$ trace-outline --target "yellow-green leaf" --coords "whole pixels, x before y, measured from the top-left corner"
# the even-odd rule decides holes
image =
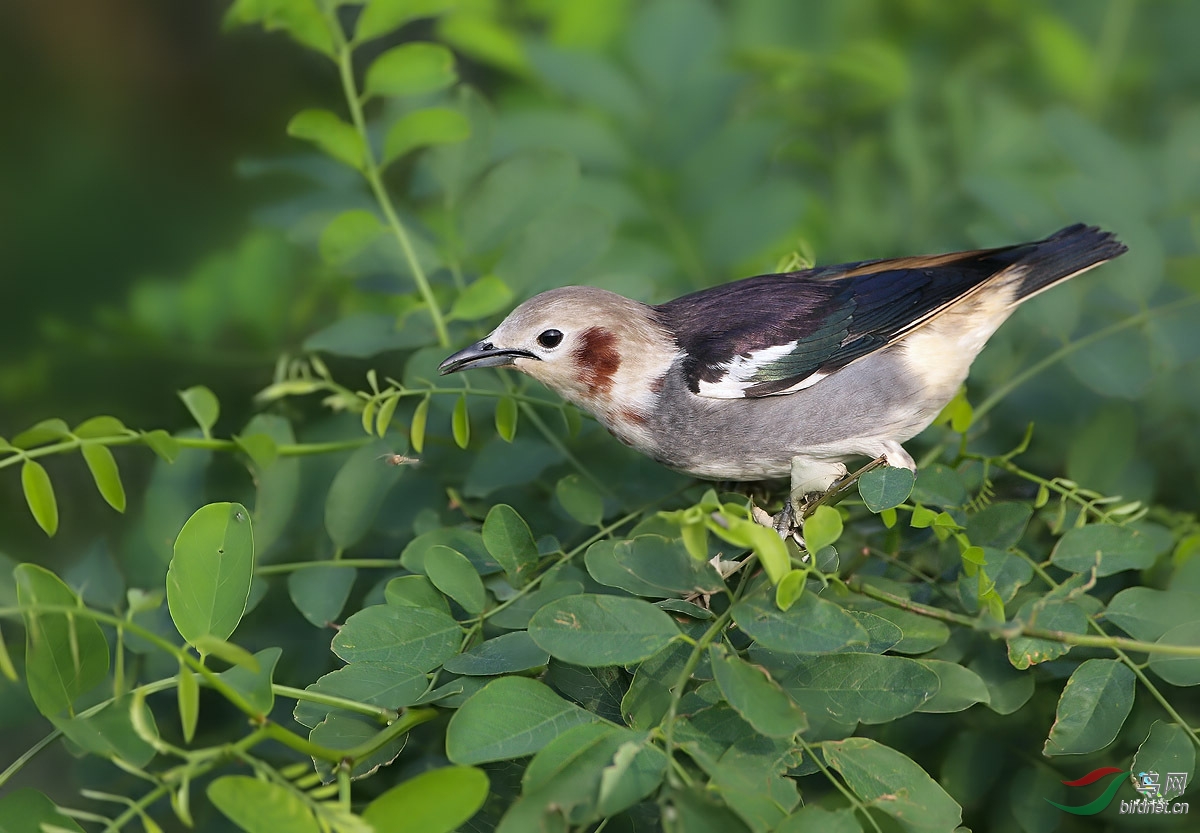
[[[391,424],[397,406],[400,398],[398,392],[384,401],[376,416],[375,433],[381,438],[385,436]]]
[[[359,17],[355,33],[356,40],[360,42],[386,34],[413,20],[438,15],[455,5],[458,0],[370,0]]]
[[[507,309],[510,305],[514,296],[512,291],[503,280],[494,275],[486,275],[467,286],[454,301],[449,314],[452,319],[471,321],[482,319]]]
[[[27,449],[68,438],[70,433],[66,422],[57,418],[52,418],[40,422],[20,433],[12,441],[12,445],[21,449]]]
[[[124,512],[126,505],[126,496],[115,459],[109,449],[102,445],[83,445],[82,453],[98,490],[106,502],[119,512]]]
[[[317,109],[310,109],[299,112],[287,125],[288,135],[312,142],[327,154],[357,170],[363,170],[365,158],[365,147],[361,138],[355,128],[330,111]]]
[[[466,396],[464,394],[459,397],[454,409],[452,419],[452,432],[455,443],[461,448],[465,449],[469,445],[470,437],[470,427]]]
[[[119,419],[109,416],[96,416],[85,421],[76,427],[73,432],[78,437],[83,439],[122,436],[127,434],[128,430]]]
[[[410,430],[410,443],[414,451],[418,454],[422,453],[427,422],[430,397],[426,396],[415,409]]]
[[[512,397],[502,397],[497,402],[495,414],[495,424],[497,432],[502,439],[511,443],[515,437],[518,419],[518,404]]]
[[[364,251],[368,246],[384,232],[384,228],[374,213],[356,208],[340,214],[327,224],[321,234],[319,242],[319,251],[323,259],[330,264],[339,265],[345,263]]]
[[[57,503],[50,479],[44,467],[34,460],[26,460],[23,465],[21,478],[24,494],[31,513],[38,524],[49,536],[53,536],[57,531],[59,520]]]
[[[211,438],[211,429],[219,417],[219,401],[209,388],[202,386],[195,386],[179,392],[179,396],[199,426],[205,438]]]
[[[198,720],[199,700],[199,690],[198,683],[191,669],[181,663],[179,670],[177,688],[177,698],[183,736],[186,743],[191,743],[194,735]]]
[[[432,107],[409,112],[396,121],[388,131],[384,145],[383,164],[386,165],[418,148],[464,141],[470,134],[470,125],[466,117],[457,110],[441,107]]]
[[[446,47],[436,43],[414,42],[395,47],[376,58],[365,74],[365,96],[404,96],[424,94],[437,91],[453,84],[457,79],[453,53]]]

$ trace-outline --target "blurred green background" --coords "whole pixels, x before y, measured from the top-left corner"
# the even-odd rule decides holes
[[[974,0],[846,0],[836,3],[789,0],[464,0],[438,22],[418,21],[360,51],[362,61],[411,39],[441,40],[456,50],[463,86],[451,97],[471,119],[472,134],[450,175],[444,154],[426,153],[389,168],[385,182],[423,248],[435,286],[449,298],[457,280],[495,272],[520,299],[550,286],[588,282],[652,302],[808,257],[822,263],[997,245],[1040,237],[1078,220],[1111,228],[1132,249],[1127,256],[1026,306],[994,339],[973,370],[967,395],[986,414],[976,443],[990,451],[1015,445],[1030,421],[1038,425],[1025,467],[1180,511],[1194,511],[1200,479],[1200,336],[1195,302],[1200,295],[1200,5],[1192,0]],[[189,423],[174,391],[204,383],[220,395],[228,425],[241,425],[255,410],[253,394],[272,382],[277,357],[320,348],[339,376],[357,380],[368,365],[398,376],[411,348],[433,342],[424,335],[350,333],[333,325],[351,315],[404,315],[413,287],[395,257],[371,250],[345,258],[320,250],[321,229],[340,211],[374,204],[356,175],[284,133],[291,116],[309,106],[345,112],[336,73],[327,59],[256,27],[223,31],[224,3],[145,0],[45,0],[0,5],[0,77],[5,78],[0,153],[0,435],[10,437],[41,418],[113,414],[132,427],[176,429]],[[52,463],[65,523],[53,542],[44,538],[26,511],[17,476],[0,477],[0,553],[60,568],[123,521],[99,502],[81,464]],[[528,159],[539,177],[517,183],[540,210],[504,248],[460,265],[439,256],[449,202],[498,161]],[[137,507],[151,468],[148,455],[120,457]],[[380,125],[393,105],[375,103],[367,116]],[[476,331],[459,325],[453,339],[464,344]]]

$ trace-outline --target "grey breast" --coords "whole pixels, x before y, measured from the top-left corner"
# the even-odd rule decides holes
[[[667,466],[718,479],[768,479],[788,476],[793,456],[837,459],[858,454],[873,456],[883,452],[874,446],[885,440],[903,442],[926,427],[945,403],[932,401],[908,367],[896,347],[879,350],[807,388],[788,394],[751,399],[711,399],[697,396],[688,389],[677,364],[668,375],[660,403],[660,419],[653,421],[656,447],[653,456]]]

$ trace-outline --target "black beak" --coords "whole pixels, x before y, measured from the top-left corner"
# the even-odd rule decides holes
[[[510,366],[518,358],[528,358],[535,359],[539,358],[529,351],[517,349],[499,349],[489,342],[480,341],[448,357],[439,367],[440,374],[444,375],[469,368]]]

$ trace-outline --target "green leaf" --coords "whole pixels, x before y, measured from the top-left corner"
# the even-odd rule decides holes
[[[522,796],[510,807],[496,829],[497,833],[515,833],[552,828],[555,820],[567,816],[585,825],[628,808],[655,791],[664,778],[667,762],[665,754],[649,742],[647,735],[619,727],[597,724],[588,724],[570,729],[541,750],[526,769],[522,782]]]
[[[1107,746],[1115,739],[1132,707],[1135,689],[1135,676],[1121,661],[1103,659],[1089,659],[1080,665],[1070,677],[1059,698],[1055,719],[1042,752],[1047,756],[1091,753]]]
[[[803,527],[803,535],[806,549],[811,553],[816,553],[828,546],[835,544],[842,534],[843,524],[840,513],[831,506],[819,506],[811,516],[804,520]]]
[[[225,775],[210,783],[207,789],[207,797],[217,809],[246,833],[320,833],[320,826],[305,802],[295,791],[279,784],[241,775]]]
[[[939,464],[930,466],[922,467],[918,473],[912,495],[913,499],[922,504],[944,507],[959,507],[968,499],[962,477],[955,469]]]
[[[668,711],[673,698],[672,689],[677,683],[691,653],[691,646],[677,641],[669,644],[653,656],[638,665],[632,681],[621,700],[620,711],[626,722],[635,728],[649,730],[659,725]]]
[[[763,566],[770,581],[778,583],[790,569],[790,560],[785,544],[776,532],[752,521],[742,521],[738,526],[750,539],[754,552]]]
[[[41,793],[27,787],[22,787],[0,797],[0,833],[42,833],[49,830],[77,833],[84,833],[83,829],[72,819],[62,814],[51,800]]]
[[[280,539],[292,518],[301,490],[301,460],[295,457],[276,458],[268,464],[263,457],[264,448],[256,448],[251,455],[255,468],[256,498],[252,517],[257,555],[260,561],[270,553],[272,545]],[[270,414],[258,414],[249,421],[243,431],[242,443],[260,444],[252,438],[268,439],[276,453],[279,445],[295,443],[295,437],[291,424],[283,417]]]
[[[237,626],[245,610],[253,576],[254,554],[252,523],[246,509],[238,503],[214,503],[200,508],[185,523],[176,540],[167,576],[167,600],[171,616],[181,636],[193,646],[204,635],[226,641]]]
[[[1166,654],[1152,653],[1149,660],[1149,668],[1163,679],[1174,685],[1183,686],[1191,686],[1200,684],[1200,657],[1177,656]],[[1161,636],[1156,642],[1163,645],[1181,645],[1195,647],[1200,645],[1200,621],[1193,621],[1173,627]]]
[[[483,612],[487,604],[487,594],[481,579],[469,560],[464,555],[449,547],[437,545],[431,548],[424,559],[425,573],[436,588],[454,600],[469,614],[476,615]]]
[[[1025,603],[1017,614],[1016,621],[1037,628],[1070,633],[1084,633],[1087,629],[1086,613],[1074,602],[1055,599],[1032,598]],[[1018,636],[1008,639],[1008,655],[1013,666],[1019,669],[1027,669],[1032,665],[1052,660],[1067,653],[1070,649],[1069,645],[1058,641],[1033,637]]]
[[[67,423],[61,419],[54,418],[41,421],[15,436],[12,442],[12,446],[19,449],[27,449],[69,438],[70,432]]]
[[[469,253],[492,251],[574,188],[579,178],[578,161],[564,153],[555,151],[540,151],[516,154],[500,163],[487,173],[465,202],[462,210],[463,244]]]
[[[422,454],[424,442],[428,413],[431,397],[427,395],[415,408],[410,428],[410,443],[414,451],[418,454]]]
[[[232,438],[241,451],[248,457],[256,472],[261,473],[270,468],[278,459],[278,446],[273,437],[265,433],[248,433],[240,435],[236,435]]]
[[[900,643],[904,638],[904,632],[899,626],[884,617],[865,610],[852,609],[847,611],[864,629],[868,635],[868,642],[866,646],[853,645],[841,650],[846,651],[872,653],[883,653]]]
[[[912,492],[916,477],[910,469],[899,467],[885,466],[865,473],[858,481],[859,494],[870,511],[877,514],[887,509],[894,508],[904,503]]]
[[[953,662],[929,659],[916,660],[937,674],[940,682],[938,692],[918,708],[919,713],[949,713],[962,711],[977,703],[990,703],[990,694],[988,688],[978,674],[963,666]]]
[[[1172,536],[1160,527],[1147,524],[1141,527],[1104,525],[1090,525],[1069,530],[1058,542],[1051,554],[1051,562],[1057,567],[1072,572],[1085,573],[1095,567],[1100,577],[1131,569],[1145,569],[1153,565],[1158,555],[1166,551],[1172,543]]]
[[[892,817],[901,829],[915,833],[944,833],[956,829],[961,822],[961,808],[920,766],[901,753],[868,738],[855,737],[840,741],[826,741],[821,746],[827,765],[842,774],[851,790],[868,805]]]
[[[493,65],[504,70],[520,74],[527,70],[527,61],[524,54],[522,41],[515,30],[486,15],[464,11],[441,18],[438,27],[438,35],[462,53],[480,62]]]
[[[381,438],[385,437],[393,419],[395,411],[399,403],[400,399],[399,394],[394,394],[383,401],[376,418],[374,431],[377,436]]]
[[[516,631],[491,638],[465,653],[453,657],[444,664],[445,670],[452,674],[490,676],[520,672],[544,666],[549,662],[549,654],[537,645],[526,631]]]
[[[44,467],[36,461],[27,459],[22,466],[21,478],[24,495],[29,509],[35,520],[47,535],[53,537],[56,533],[59,522],[58,508],[50,478]]]
[[[991,547],[1003,550],[1015,545],[1022,536],[1032,515],[1032,507],[1024,503],[1002,502],[993,504],[970,516],[967,523],[966,531],[971,544],[984,547]]]
[[[125,436],[130,433],[120,420],[110,416],[97,416],[88,419],[76,427],[72,433],[77,437],[81,439],[103,438]]]
[[[320,236],[319,249],[321,255],[326,262],[336,265],[344,264],[363,252],[375,240],[384,233],[384,228],[374,213],[360,209],[342,212],[326,225]]]
[[[297,42],[329,57],[334,57],[334,41],[324,14],[315,0],[287,0],[283,2],[256,0],[236,0],[225,15],[225,26],[260,22],[267,31],[284,30]]]
[[[1163,800],[1170,801],[1182,794],[1185,788],[1183,784],[1173,783],[1165,777],[1165,773],[1187,773],[1185,783],[1191,783],[1195,772],[1196,750],[1185,730],[1176,724],[1156,720],[1151,726],[1148,736],[1140,745],[1134,757],[1131,768],[1133,773],[1155,771],[1164,774],[1161,785],[1161,792]]]
[[[406,546],[400,556],[400,565],[411,572],[425,573],[425,557],[436,546],[447,546],[465,555],[480,575],[490,575],[500,571],[501,566],[487,550],[482,534],[471,529],[460,527],[437,527],[419,535]]]
[[[344,567],[332,562],[326,565],[291,571],[287,578],[289,596],[297,609],[315,627],[326,627],[336,621],[344,606],[357,576],[357,569]]]
[[[384,146],[384,166],[419,148],[464,141],[470,134],[470,125],[466,117],[457,110],[441,107],[430,107],[409,112],[396,121],[388,131]]]
[[[363,170],[365,163],[365,147],[359,133],[349,124],[330,111],[318,109],[310,109],[299,112],[287,125],[287,135],[312,142],[328,155],[357,170]]]
[[[459,448],[466,449],[470,440],[470,423],[466,395],[462,394],[457,401],[454,408],[452,418],[452,436]]]
[[[806,570],[793,569],[786,573],[776,586],[775,603],[778,609],[785,612],[790,609],[803,592],[808,573]]]
[[[364,661],[410,664],[425,671],[435,668],[458,652],[463,633],[457,622],[446,613],[428,608],[375,605],[366,607],[349,617],[333,639],[332,648],[337,656],[349,663]]]
[[[155,454],[163,461],[167,463],[173,463],[180,453],[181,447],[177,440],[165,431],[160,429],[143,433],[142,438]]]
[[[651,534],[640,535],[629,541],[617,541],[612,549],[612,564],[620,571],[617,575],[621,583],[615,585],[640,595],[656,598],[675,595],[685,596],[697,593],[710,595],[726,591],[724,581],[711,563],[694,559],[679,540]],[[609,582],[598,578],[603,583]]]
[[[452,766],[424,772],[388,790],[368,804],[362,815],[364,821],[373,826],[374,833],[451,833],[467,822],[481,808],[489,793],[490,783],[486,773],[474,767]]]
[[[376,740],[381,729],[380,724],[371,717],[339,711],[333,711],[309,733],[309,741],[336,750],[351,750]],[[351,779],[359,779],[370,776],[381,767],[392,763],[406,745],[408,734],[403,734],[379,746],[373,752],[362,758],[356,760],[351,770]],[[321,760],[316,762],[318,775],[325,781],[332,781],[335,776],[333,766],[327,761]]]
[[[231,665],[242,667],[256,673],[259,669],[258,663],[254,656],[244,649],[234,644],[210,635],[198,637],[195,646],[200,653],[206,656],[214,656]]]
[[[157,741],[158,735],[152,712],[142,698],[134,698],[126,695],[110,702],[86,717],[81,715],[70,719],[54,718],[53,722],[71,742],[88,753],[137,767],[145,767],[157,754],[151,741]],[[149,734],[148,739],[142,737],[135,726],[134,709],[141,710],[136,719]]]
[[[512,291],[504,281],[495,275],[486,275],[468,285],[456,298],[449,313],[449,318],[466,321],[476,321],[506,310],[510,307],[514,296]]]
[[[805,593],[787,611],[781,610],[770,600],[757,595],[742,599],[732,608],[733,618],[738,627],[763,647],[772,650],[798,654],[833,652],[852,646],[867,646],[868,634],[856,619],[839,606],[824,600],[812,593]]]
[[[109,669],[109,647],[102,631],[94,620],[73,614],[24,612],[26,632],[25,674],[30,694],[40,713],[53,718],[65,712],[74,715],[73,704],[83,694],[103,682]],[[13,569],[17,600],[20,605],[38,605],[76,607],[80,604],[74,593],[52,572],[32,564],[22,564]]]
[[[341,549],[346,549],[358,543],[371,528],[388,493],[406,471],[408,467],[389,465],[384,457],[392,451],[382,440],[358,448],[342,466],[334,477],[325,501],[325,528],[336,546]]]
[[[902,639],[891,647],[897,653],[912,654],[921,654],[945,644],[950,637],[950,630],[945,623],[913,612],[882,605],[870,608],[871,613],[878,617],[886,619],[899,627],[902,633]]]
[[[370,0],[359,17],[355,31],[355,40],[361,42],[390,32],[409,22],[420,18],[436,16],[455,6],[459,0]]]
[[[524,586],[532,576],[537,567],[540,558],[536,544],[528,526],[524,520],[512,507],[505,504],[497,504],[490,509],[485,519],[482,530],[483,542],[488,552],[503,568],[511,583],[518,588]]]
[[[201,430],[205,438],[211,438],[211,430],[217,421],[220,413],[219,401],[210,389],[204,386],[195,386],[179,392],[178,395]]]
[[[634,598],[583,594],[570,596],[547,604],[532,617],[529,626],[529,634],[538,645],[560,660],[585,667],[619,665],[638,662],[652,656],[681,634],[669,615],[649,603]]]
[[[177,703],[184,741],[189,745],[193,740],[199,716],[199,686],[195,675],[191,668],[181,663],[179,667],[177,686]]]
[[[452,717],[446,732],[446,755],[457,764],[476,764],[522,757],[535,753],[572,727],[599,720],[597,716],[561,698],[542,682],[522,677],[502,677],[489,683],[464,703]]]
[[[103,445],[84,445],[81,450],[98,490],[106,502],[119,512],[124,512],[126,505],[126,497],[116,462],[110,450]]]
[[[745,662],[736,656],[729,656],[722,647],[714,645],[709,649],[709,658],[715,679],[722,693],[733,708],[760,733],[769,737],[790,738],[807,728],[807,721],[803,712],[771,677],[765,669]]]
[[[232,688],[240,693],[247,703],[256,709],[258,714],[265,716],[270,714],[274,704],[273,677],[276,665],[282,654],[282,649],[278,647],[270,647],[257,652],[252,656],[256,667],[237,665],[218,675]]]
[[[1142,587],[1129,587],[1116,594],[1108,605],[1104,613],[1105,618],[1119,627],[1135,639],[1154,642],[1169,630],[1179,625],[1200,620],[1200,594],[1176,590],[1165,591]]]
[[[366,71],[364,97],[381,96],[407,96],[431,93],[452,85],[457,79],[453,53],[444,46],[435,43],[411,42],[388,50],[375,59]]]
[[[512,443],[515,437],[519,414],[517,402],[512,397],[503,397],[497,400],[495,414],[495,426],[498,434],[505,442]]]
[[[987,649],[971,661],[969,666],[984,682],[988,689],[990,697],[988,704],[989,709],[998,714],[1005,715],[1013,713],[1027,703],[1034,693],[1035,683],[1032,673],[1016,671],[998,647],[992,648]]]
[[[424,575],[407,575],[391,579],[385,587],[385,599],[388,604],[394,605],[431,608],[449,614],[449,606],[446,599]]]
[[[848,807],[831,811],[816,804],[809,804],[789,816],[775,829],[774,833],[846,833],[862,833],[862,828],[855,815],[855,809]]]
[[[506,607],[497,611],[491,616],[489,621],[498,627],[513,629],[526,628],[534,614],[544,605],[567,596],[582,594],[583,585],[577,581],[558,581],[551,585],[542,587],[517,599]]]
[[[425,670],[404,662],[386,662],[356,661],[344,667],[324,675],[306,687],[305,691],[396,710],[415,704],[425,692],[430,680]],[[298,698],[293,714],[297,722],[312,729],[326,719],[331,712],[342,712],[338,707]]]
[[[939,675],[917,661],[901,657],[852,652],[811,656],[799,656],[752,649],[751,657],[767,667],[775,679],[808,716],[829,718],[851,726],[857,721],[869,724],[885,723],[914,712],[936,695],[939,689]]]

